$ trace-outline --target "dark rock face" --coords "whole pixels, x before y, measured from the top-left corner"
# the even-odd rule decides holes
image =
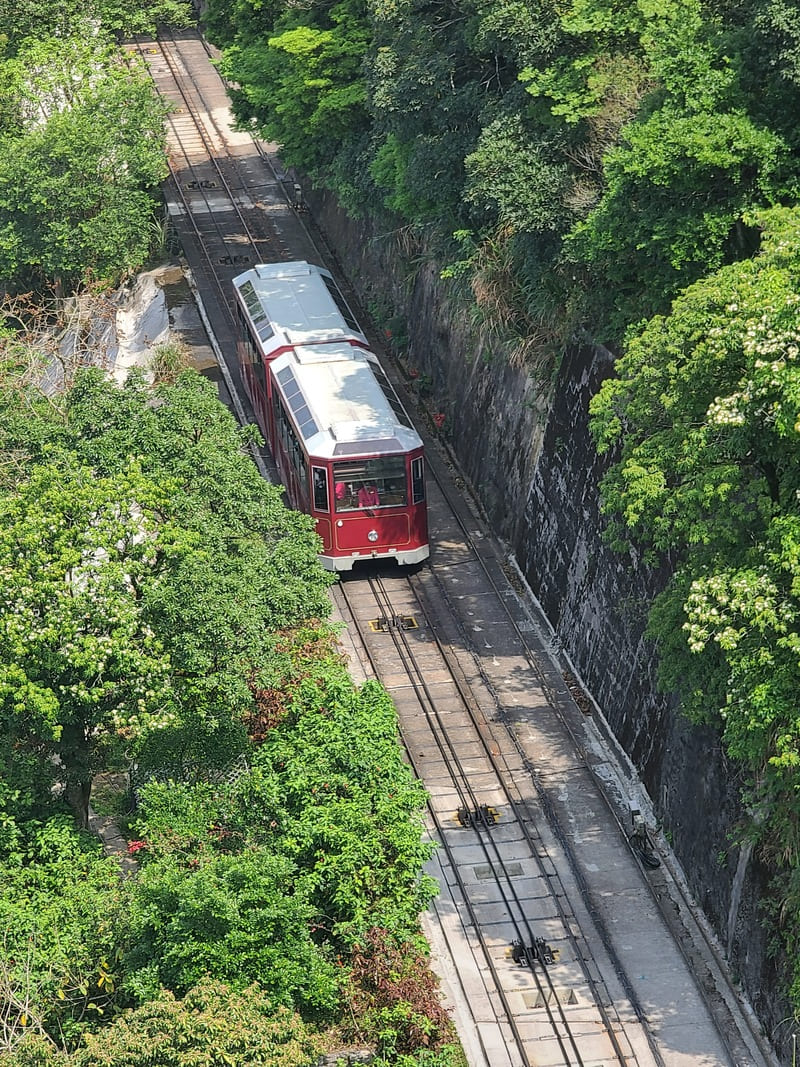
[[[347,221],[328,198],[309,197],[314,217],[319,221],[364,307],[389,304],[407,320],[408,364],[429,383],[429,408],[445,414],[444,432],[497,534],[507,541],[582,682],[602,710],[614,734],[640,774],[696,898],[727,951],[733,973],[739,977],[770,1035],[790,1011],[777,993],[776,975],[759,922],[758,900],[765,890],[766,873],[746,850],[741,862],[735,834],[744,815],[739,798],[743,782],[725,757],[714,730],[692,726],[656,687],[655,649],[644,634],[649,603],[668,578],[668,570],[649,570],[634,555],[614,552],[603,542],[598,486],[606,463],[594,450],[588,427],[588,401],[613,369],[613,358],[604,349],[576,348],[564,356],[550,399],[528,369],[493,345],[447,303],[437,265],[423,258],[412,273],[397,242],[369,234],[368,223]]]

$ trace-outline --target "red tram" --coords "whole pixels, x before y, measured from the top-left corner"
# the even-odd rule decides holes
[[[328,570],[349,570],[358,560],[392,558],[401,564],[415,564],[429,556],[422,442],[329,271],[304,262],[259,265],[235,278],[239,362],[256,417],[273,454],[292,506],[312,515],[323,544],[321,561]]]

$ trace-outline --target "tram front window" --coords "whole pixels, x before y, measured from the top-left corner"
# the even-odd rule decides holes
[[[335,512],[353,511],[393,506],[405,506],[408,502],[405,456],[389,456],[374,459],[335,463],[333,469]]]

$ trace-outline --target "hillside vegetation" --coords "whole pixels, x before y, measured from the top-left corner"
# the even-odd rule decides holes
[[[384,1067],[462,1067],[463,1058],[428,964],[418,916],[437,889],[422,868],[431,851],[421,831],[425,794],[402,760],[393,705],[378,684],[353,686],[329,621],[328,585],[311,520],[284,507],[281,490],[263,481],[248,452],[257,433],[237,426],[209,383],[187,370],[178,346],[162,346],[154,359],[155,388],[133,375],[121,389],[90,365],[106,365],[96,337],[117,307],[107,289],[163,251],[163,209],[157,188],[166,171],[164,109],[144,68],[119,47],[118,36],[154,30],[156,20],[187,21],[187,6],[167,0],[133,6],[114,1],[6,4],[0,2],[0,670],[0,1060],[8,1067],[133,1067],[137,1064],[312,1067],[326,1051],[366,1046]],[[115,820],[129,845],[124,870],[89,831],[91,808]]]
[[[531,0],[310,0],[300,5],[271,0],[257,6],[208,0],[207,26],[221,48],[238,118],[281,143],[283,158],[335,192],[352,214],[371,212],[400,235],[422,234],[463,296],[466,282],[480,319],[520,351],[530,342],[556,353],[574,339],[602,341],[619,355],[615,374],[595,399],[592,411],[596,441],[611,463],[602,491],[612,540],[675,566],[672,581],[653,606],[650,623],[665,689],[678,694],[687,715],[718,725],[725,747],[750,778],[744,802],[752,817],[740,834],[753,837],[774,875],[769,911],[794,1004],[800,1010],[800,454],[800,277],[800,132],[800,7],[791,0],[635,0]]]
[[[272,2],[255,6],[210,0],[207,17],[211,34],[225,48],[222,69],[232,79],[235,113],[281,143],[284,158],[335,190],[350,210],[390,211],[396,226],[429,225],[445,238],[460,235],[451,254],[482,277],[478,293],[490,300],[492,278],[503,281],[522,319],[587,327],[594,337],[620,340],[627,325],[668,308],[673,297],[687,285],[757,250],[759,229],[753,211],[774,203],[794,204],[798,189],[798,131],[794,120],[800,98],[800,22],[796,5],[787,0],[624,2],[609,0],[538,1],[314,0],[300,5]]]
[[[421,868],[431,849],[422,839],[423,791],[402,759],[392,702],[377,683],[354,687],[327,620],[329,574],[320,568],[311,520],[282,506],[280,489],[264,482],[245,450],[248,439],[203,379],[189,371],[153,390],[134,377],[121,390],[96,371],[84,371],[62,398],[44,398],[6,367],[0,394],[0,651],[0,925],[0,1059],[10,1067],[118,1067],[157,1062],[311,1067],[324,1049],[364,1043],[378,1052],[377,1064],[448,1066],[462,1061],[426,961],[417,918],[436,889]],[[100,771],[132,769],[136,796],[118,789],[95,800],[116,814],[137,867],[127,878],[85,829],[91,785]]]

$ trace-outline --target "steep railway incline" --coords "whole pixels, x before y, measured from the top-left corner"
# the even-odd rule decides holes
[[[547,645],[547,628],[469,501],[456,488],[452,465],[427,434],[432,563],[409,575],[369,567],[350,576],[336,590],[337,605],[349,625],[354,671],[379,675],[395,699],[409,759],[431,794],[429,831],[441,845],[433,865],[443,889],[428,920],[436,957],[453,1000],[455,1016],[471,1064],[492,1067],[622,1067],[765,1067],[770,1057],[729,985],[700,924],[691,929],[691,911],[666,867],[645,870],[628,845],[630,809],[641,795],[634,780],[617,766],[592,717],[578,711]],[[162,94],[175,104],[170,131],[171,176],[165,189],[172,220],[185,253],[231,401],[241,418],[251,418],[235,365],[231,278],[258,260],[304,259],[337,267],[312,221],[291,206],[292,188],[272,150],[231,129],[225,90],[197,33],[187,31],[131,46],[144,57]]]

